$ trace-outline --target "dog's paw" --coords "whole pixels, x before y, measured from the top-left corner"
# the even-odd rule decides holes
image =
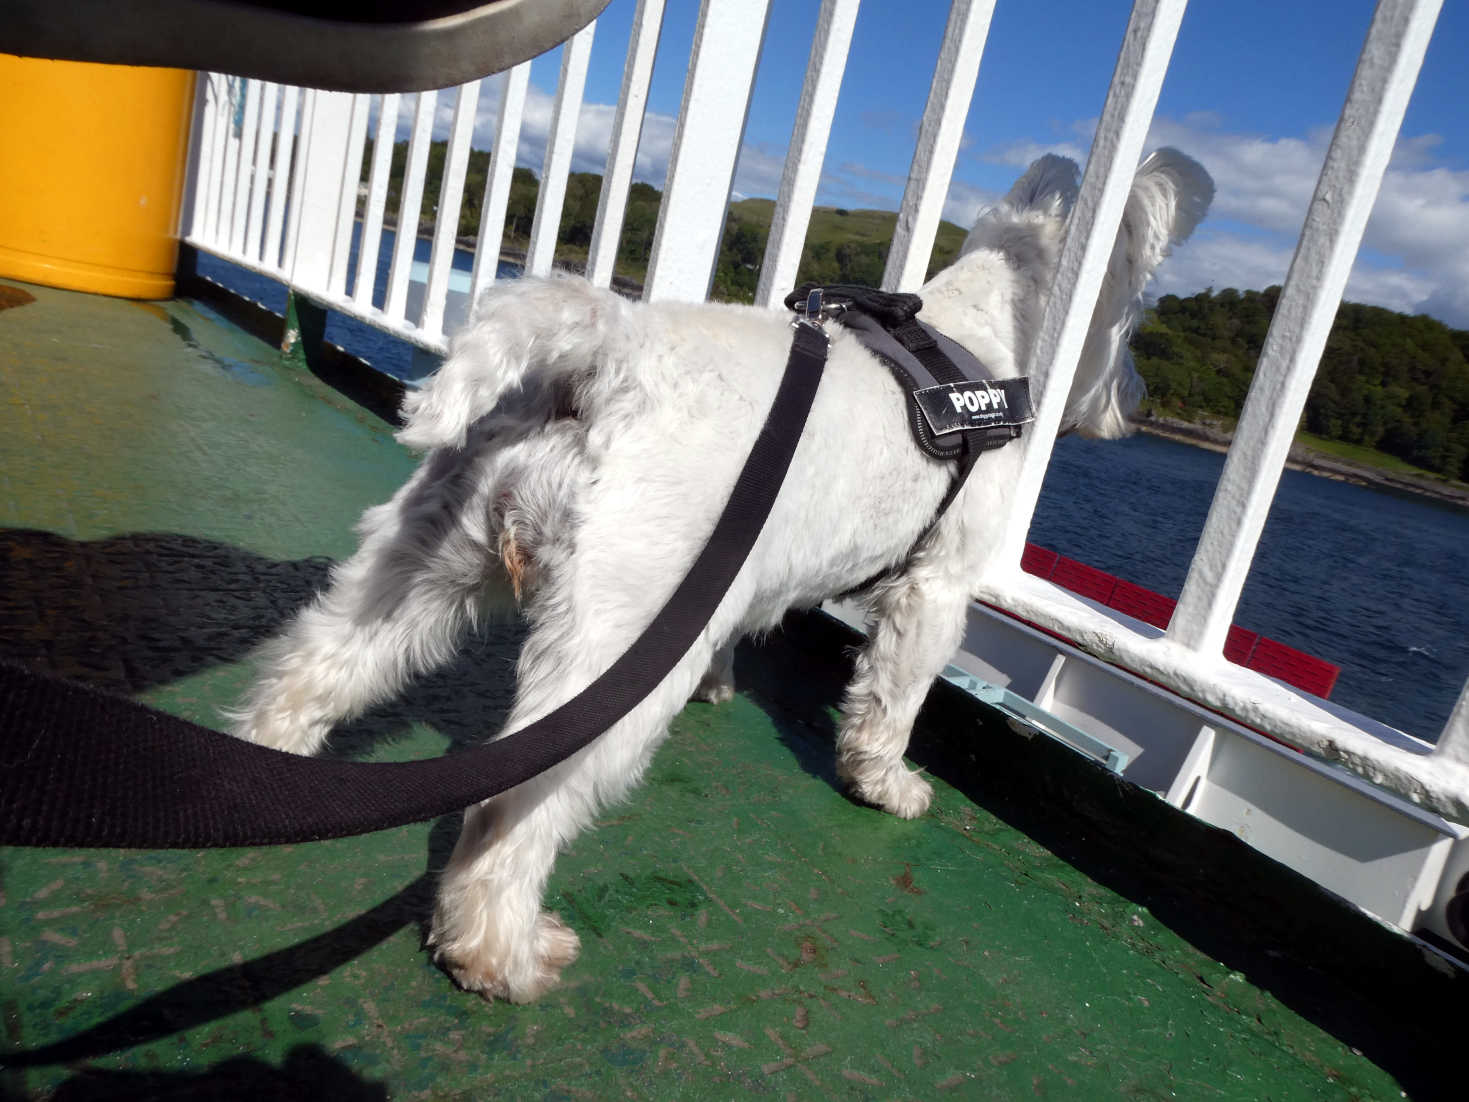
[[[499,999],[516,1003],[532,1002],[559,983],[562,970],[577,958],[580,948],[578,935],[554,913],[542,912],[536,921],[533,950],[528,954],[515,954],[510,961],[499,959],[487,950],[473,950],[452,943],[440,944],[437,930],[429,936],[429,945],[434,948],[434,959],[460,988],[490,1000]]]
[[[932,785],[918,772],[910,771],[900,762],[886,768],[874,769],[869,762],[864,768],[853,769],[839,762],[838,773],[856,799],[904,819],[918,818],[926,812],[932,799]]]
[[[735,687],[732,680],[711,672],[706,673],[691,695],[691,700],[718,705],[729,701],[735,696]]]

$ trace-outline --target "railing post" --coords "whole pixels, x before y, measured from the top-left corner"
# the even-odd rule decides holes
[[[506,72],[481,209],[481,215],[471,281],[471,303],[477,300],[484,288],[494,281],[497,273],[522,119],[527,93],[530,62],[524,62]]]
[[[297,228],[286,267],[291,284],[320,293],[328,287],[334,248],[337,218],[343,184],[343,166],[346,160],[353,110],[352,94],[316,91],[309,101],[309,118],[303,122],[303,143],[298,159],[299,191],[292,194],[297,209],[292,211],[292,222]]]
[[[437,95],[437,91],[422,91],[417,94],[414,121],[410,137],[400,198],[392,257],[385,299],[384,312],[390,319],[399,320],[405,317],[408,287],[414,260]]]
[[[480,93],[480,80],[462,84],[457,93],[442,175],[429,267],[425,288],[423,306],[417,325],[426,332],[437,334],[442,332],[452,264],[456,243],[476,109]]]
[[[665,7],[665,0],[639,0],[633,23],[624,73],[588,256],[586,276],[595,285],[607,287],[612,279],[646,106],[653,65]]]
[[[278,86],[268,82],[263,86],[254,162],[255,166],[251,187],[246,233],[243,252],[247,258],[258,263],[262,258],[262,237],[264,222],[266,194],[269,188],[271,169],[270,157],[276,129]]]
[[[1445,725],[1434,751],[1434,756],[1440,759],[1451,761],[1469,767],[1469,681],[1466,681],[1454,709]]]
[[[952,175],[996,0],[953,0],[948,19],[883,276],[882,289],[889,291],[913,291],[923,283]]]
[[[755,304],[770,307],[782,305],[784,294],[794,285],[836,108],[860,0],[823,0],[790,142],[755,296]]]
[[[347,290],[347,271],[350,261],[350,249],[356,215],[368,118],[371,104],[370,96],[363,94],[353,94],[351,104],[346,141],[344,147],[337,209],[334,219],[334,239],[327,292],[334,297],[344,297]]]
[[[713,278],[733,178],[771,0],[705,0],[701,8],[643,295],[648,300],[702,301],[706,298]]]
[[[296,86],[286,86],[282,102],[266,221],[265,234],[262,244],[262,262],[270,268],[279,269],[283,266],[283,229],[292,161],[292,152],[295,145],[300,93]]]
[[[238,137],[239,148],[231,207],[231,219],[227,241],[229,251],[238,255],[244,255],[251,192],[256,172],[257,134],[260,122],[262,89],[260,81],[248,78],[245,82],[244,108],[240,133]],[[258,171],[265,171],[261,165]]]
[[[379,104],[379,117],[374,139],[367,197],[359,246],[353,297],[354,301],[363,308],[372,308],[392,154],[400,103],[400,94],[384,94]]]
[[[562,45],[562,60],[557,93],[545,155],[526,262],[526,274],[542,276],[551,272],[564,202],[596,21],[588,24]]]
[[[196,100],[186,181],[186,204],[181,214],[181,226],[187,227],[187,234],[199,240],[211,241],[209,209],[214,185],[213,165],[220,138],[217,79],[214,73],[201,72],[196,75]]]
[[[1121,219],[1186,6],[1186,0],[1137,0],[1132,10],[1057,265],[1057,272],[1027,370],[1033,381],[1042,381],[1042,393],[1035,421],[1021,441],[1025,454],[997,557],[997,566],[1017,571],[1043,481]]]
[[[224,81],[228,90],[225,102],[226,111],[223,116],[222,147],[223,162],[218,193],[214,200],[218,206],[217,220],[214,231],[214,238],[221,248],[227,248],[233,219],[233,204],[240,152],[241,138],[236,126],[236,112],[243,113],[245,79],[229,75]]]
[[[1373,19],[1297,245],[1199,542],[1166,637],[1196,654],[1220,655],[1302,412],[1443,0],[1381,0]]]

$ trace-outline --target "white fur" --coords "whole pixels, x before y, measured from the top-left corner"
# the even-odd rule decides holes
[[[666,599],[709,534],[768,409],[789,353],[787,316],[742,306],[631,303],[572,277],[500,284],[483,297],[440,371],[406,401],[402,441],[429,454],[393,499],[364,513],[359,552],[335,569],[330,587],[265,650],[262,673],[235,718],[239,736],[301,754],[317,751],[334,725],[395,694],[408,678],[444,663],[480,616],[524,614],[530,622],[507,732],[526,725],[578,693],[627,647]],[[825,376],[784,486],[750,557],[699,640],[650,696],[591,746],[532,781],[466,811],[461,836],[442,878],[430,941],[438,958],[461,985],[487,996],[529,1001],[551,986],[579,949],[576,935],[539,906],[556,852],[639,779],[670,720],[694,692],[716,701],[732,694],[728,649],[741,634],[773,627],[790,607],[808,607],[886,571],[866,597],[874,622],[846,698],[838,746],[839,772],[859,798],[907,818],[926,811],[931,788],[901,760],[913,720],[932,680],[957,647],[970,591],[1000,536],[987,519],[1002,515],[1020,449],[988,453],[956,502],[915,549],[952,477],[948,466],[926,458],[911,441],[899,385],[851,334],[835,328]],[[924,318],[964,344],[1001,377],[1018,375],[1027,363],[1077,183],[1075,164],[1047,156],[973,227],[959,259],[923,289]],[[1067,409],[1066,425],[1097,436],[1120,436],[1142,391],[1125,348],[1144,284],[1171,244],[1190,233],[1213,196],[1208,175],[1180,153],[1161,150],[1140,166]],[[1048,365],[1029,365],[1038,398]]]

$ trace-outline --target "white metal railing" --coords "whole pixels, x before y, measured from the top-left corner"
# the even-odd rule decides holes
[[[1432,751],[1380,737],[1338,709],[1323,709],[1274,682],[1222,660],[1223,643],[1305,398],[1437,17],[1442,0],[1381,0],[1361,55],[1238,430],[1172,624],[1164,635],[1121,621],[1020,572],[1019,561],[1066,394],[1187,0],[1136,0],[1100,119],[1031,368],[1048,378],[999,560],[976,594],[987,602],[1071,638],[1087,640],[1088,652],[1330,761],[1338,762],[1425,807],[1469,822],[1469,688]],[[290,284],[298,292],[432,351],[442,352],[454,297],[475,295],[495,278],[529,76],[527,64],[453,91],[454,113],[426,275],[413,259],[437,94],[371,97],[307,91],[212,76],[201,82],[188,242]],[[703,299],[710,284],[770,5],[769,0],[703,0],[644,290],[648,299]],[[928,263],[989,28],[995,0],[953,0],[883,282],[891,289],[915,289]],[[860,0],[823,0],[756,299],[774,306],[794,280]],[[588,278],[601,286],[610,283],[665,0],[638,0],[589,257]],[[532,273],[550,269],[593,35],[592,24],[562,47],[562,65],[526,263]],[[472,276],[461,293],[449,278],[475,109],[487,82],[498,82],[499,107]],[[388,166],[398,116],[405,109],[414,117],[399,208],[386,210]],[[348,247],[358,210],[366,131],[373,110],[379,119],[361,213],[360,260],[348,287]],[[381,228],[391,216],[399,228],[382,304],[372,302]]]

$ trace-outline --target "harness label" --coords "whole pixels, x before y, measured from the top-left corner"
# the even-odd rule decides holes
[[[1034,420],[1027,378],[992,381],[972,381],[944,384],[916,391],[914,397],[923,413],[934,436],[966,430],[1018,426]]]

